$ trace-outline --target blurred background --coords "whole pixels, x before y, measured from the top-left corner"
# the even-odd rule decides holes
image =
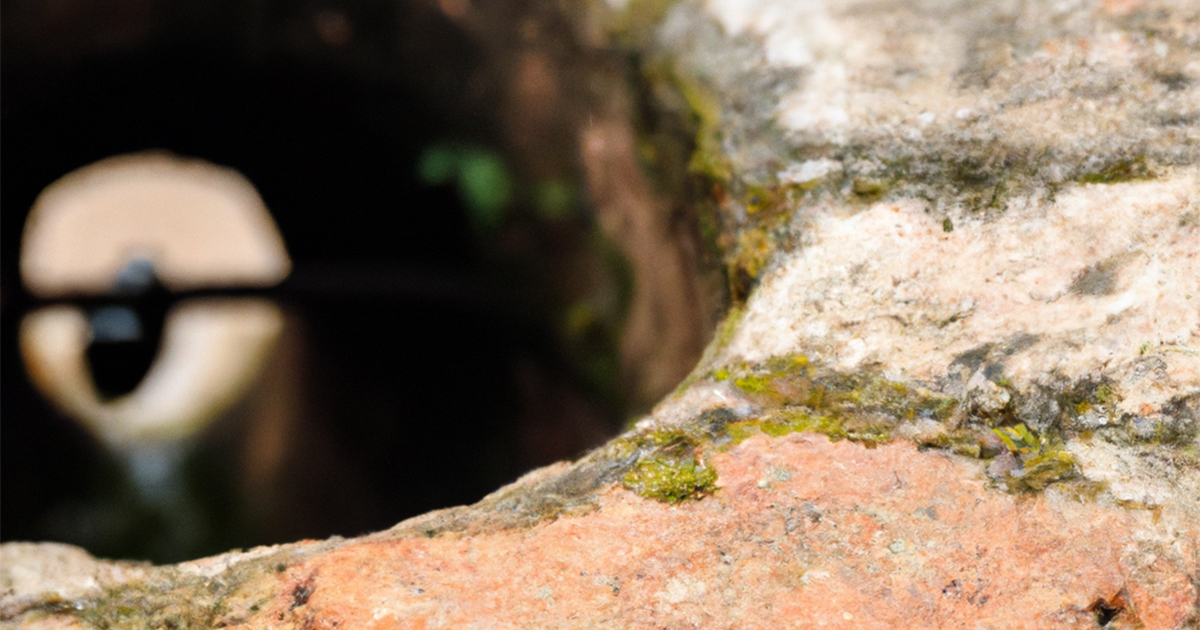
[[[102,556],[172,561],[253,545],[376,531],[432,509],[473,502],[532,468],[579,455],[609,438],[678,383],[699,359],[725,295],[696,226],[696,184],[685,171],[692,131],[686,105],[674,93],[642,91],[638,53],[622,41],[607,7],[510,0],[245,0],[7,0],[3,1],[0,320],[3,335],[0,408],[0,539],[69,541]],[[187,225],[106,267],[97,261],[111,239],[104,228],[89,230],[85,245],[33,251],[36,232],[26,220],[43,190],[67,174],[109,157],[150,151],[165,160],[196,159],[237,171],[253,185],[267,210],[265,248],[284,272],[248,281],[195,268],[169,270],[155,257],[172,248],[204,258],[220,240],[188,239]],[[259,341],[231,344],[261,352],[218,352],[214,342],[183,342],[188,330],[215,329],[220,304],[261,305]],[[29,256],[83,277],[90,273],[111,281],[40,288],[30,274]],[[131,421],[134,401],[142,417],[182,418],[179,430],[137,433],[114,427]],[[102,216],[105,226],[143,227],[146,217],[115,205]],[[172,400],[151,396],[152,384],[172,378],[182,384]],[[165,373],[186,365],[186,377]]]

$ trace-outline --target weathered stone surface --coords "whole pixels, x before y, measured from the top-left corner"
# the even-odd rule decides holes
[[[834,628],[961,627],[1030,628],[1094,628],[1103,614],[1124,624],[1107,627],[1178,628],[1195,621],[1198,525],[1169,510],[1131,510],[1106,502],[1080,502],[1057,493],[1021,498],[991,490],[974,460],[934,451],[919,452],[904,441],[874,448],[809,433],[776,438],[759,435],[710,458],[721,479],[712,497],[672,505],[645,499],[616,486],[600,492],[596,512],[488,534],[369,539],[291,560],[284,567],[278,550],[261,550],[240,562],[269,566],[229,591],[230,597],[203,607],[145,608],[133,627],[166,623],[255,628],[397,628],[480,627],[635,628],[677,627],[773,628],[783,624],[810,624]],[[101,579],[102,585],[126,582],[79,618],[101,627],[123,627],[118,605],[163,601],[156,589],[168,567]],[[237,577],[227,559],[177,569],[205,576],[214,592]],[[24,617],[29,628],[52,618],[35,612]]]
[[[709,185],[735,306],[693,376],[630,432],[578,461],[536,471],[474,505],[431,513],[367,538],[265,549],[173,567],[131,569],[96,578],[99,590],[54,596],[54,585],[4,594],[3,620],[12,626],[328,628],[540,627],[571,628],[839,628],[1196,628],[1200,623],[1200,109],[1200,9],[1190,2],[793,2],[786,0],[713,0],[679,3],[665,16],[647,56],[664,103],[687,101],[701,126],[693,168]],[[37,563],[21,562],[3,575],[19,576]]]
[[[800,354],[828,379],[883,379],[895,385],[925,388],[957,405],[938,429],[905,427],[900,432],[930,443],[932,431],[1024,426],[1069,453],[1072,467],[1123,501],[1178,505],[1200,520],[1200,351],[1200,108],[1200,8],[1189,2],[978,3],[960,2],[789,2],[769,0],[712,0],[701,11],[679,6],[666,20],[659,39],[697,90],[709,94],[710,131],[722,150],[699,162],[725,191],[716,210],[727,232],[731,281],[753,293],[728,326],[727,343],[715,345],[698,374],[737,373],[737,367]],[[717,383],[710,402],[688,397],[685,410],[755,393],[736,383],[733,388]],[[811,412],[820,406],[779,391],[768,391],[777,403]]]
[[[1155,515],[1055,497],[1024,500],[988,491],[974,465],[940,453],[919,454],[903,443],[871,449],[814,435],[794,435],[775,441],[760,435],[712,459],[723,481],[713,498],[673,506],[649,502],[617,488],[602,493],[600,512],[482,539],[454,536],[428,540],[401,540],[349,546],[289,569],[269,615],[250,627],[268,627],[281,620],[309,627],[571,627],[654,628],[666,626],[773,628],[785,623],[853,627],[956,627],[964,623],[1007,628],[1095,627],[1096,614],[1088,608],[1119,607],[1127,622],[1162,628],[1180,627],[1198,593],[1189,576],[1195,574],[1196,524],[1166,537],[1130,545],[1136,532],[1147,530]],[[1178,547],[1179,555],[1150,550]],[[296,593],[308,593],[300,606]]]
[[[49,543],[10,543],[0,546],[0,594],[3,598],[2,614],[12,614],[12,610],[39,602],[42,598],[55,597],[68,600],[94,596],[100,592],[102,584],[144,578],[145,567],[96,560],[83,550],[73,546]]]

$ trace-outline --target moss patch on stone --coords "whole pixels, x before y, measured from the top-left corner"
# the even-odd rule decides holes
[[[707,466],[693,455],[678,457],[666,457],[650,458],[640,461],[623,476],[622,483],[626,488],[644,497],[668,503],[677,503],[690,499],[696,499],[713,492],[717,478],[716,470]]]
[[[1010,422],[1010,414],[976,415],[958,400],[913,385],[897,382],[867,368],[846,374],[812,362],[804,354],[772,358],[760,363],[723,366],[709,372],[711,379],[730,383],[760,406],[760,413],[728,423],[722,431],[724,444],[733,445],[757,433],[775,437],[795,432],[815,432],[836,440],[849,440],[870,447],[896,439],[898,432],[923,448],[937,448],[987,461],[1007,451],[1014,457],[1013,469],[1001,471],[993,477],[1002,488],[1015,493],[1041,492],[1053,484],[1081,485],[1075,495],[1095,495],[1094,489],[1081,477],[1073,457],[1067,452],[1060,422],[1050,423],[1049,433],[1039,433],[1023,422]],[[1112,405],[1119,397],[1110,384],[1088,382],[1060,393],[1061,406],[1071,412],[1096,405]]]
[[[761,363],[724,366],[711,371],[709,376],[715,381],[727,381],[758,404],[762,412],[751,417],[730,422],[722,431],[723,445],[734,445],[758,433],[776,437],[796,432],[817,432],[834,440],[848,440],[870,447],[891,441],[896,430],[919,421],[933,422],[946,429],[927,439],[939,439],[938,446],[979,456],[980,450],[976,433],[949,430],[946,423],[959,409],[958,401],[921,388],[896,382],[868,369],[846,374],[812,363],[804,354],[772,358]]]
[[[789,409],[771,412],[762,416],[732,424],[727,428],[733,445],[755,434],[761,433],[773,437],[780,437],[791,433],[802,432],[820,433],[835,441],[846,439],[870,447],[891,441],[890,431],[893,427],[890,423],[884,422],[857,421],[832,415],[814,414],[798,410]]]
[[[1054,450],[1022,458],[1022,466],[1019,470],[1009,473],[1005,481],[1006,486],[1013,490],[1024,492],[1037,492],[1044,491],[1050,484],[1070,479],[1078,476],[1074,460],[1069,453],[1061,450]]]
[[[289,565],[331,548],[337,540],[297,549],[293,545],[266,556],[243,560],[224,570],[214,579],[173,567],[156,568],[151,578],[107,589],[99,596],[72,601],[48,601],[37,607],[48,614],[72,615],[86,627],[104,630],[117,630],[151,628],[211,628],[238,625],[252,618],[277,595],[278,574],[286,570]]]
[[[717,471],[703,462],[702,445],[712,440],[717,434],[705,428],[705,422],[699,420],[694,426],[666,428],[635,433],[617,439],[606,448],[613,457],[628,462],[621,480],[623,486],[643,497],[669,503],[677,503],[690,499],[698,499],[714,492],[717,479]],[[717,421],[718,426],[723,426],[723,422]]]
[[[642,65],[641,78],[645,85],[658,88],[660,92],[657,104],[688,118],[686,127],[694,131],[693,150],[688,162],[688,171],[714,184],[727,186],[733,175],[731,162],[721,148],[721,108],[715,95],[696,78],[678,73],[674,62],[664,57],[655,57]],[[679,107],[674,103],[662,103],[664,97],[671,101],[679,100],[683,106]]]
[[[1080,174],[1076,179],[1079,183],[1088,184],[1109,184],[1140,180],[1150,179],[1154,178],[1154,173],[1147,164],[1144,156],[1138,156],[1133,158],[1120,159],[1109,162],[1098,169]]]
[[[1184,458],[1187,450],[1179,444],[1195,437],[1198,423],[1172,422],[1166,417],[1193,417],[1185,410],[1165,410],[1161,421],[1145,418],[1135,421],[1115,413],[1121,395],[1115,384],[1101,380],[1047,385],[1023,393],[1010,388],[1012,398],[1003,410],[985,413],[969,403],[913,383],[900,383],[869,367],[845,373],[799,353],[752,363],[738,363],[699,368],[689,379],[689,387],[702,380],[734,387],[751,403],[751,409],[707,409],[682,425],[630,431],[562,469],[536,473],[487,497],[477,505],[440,511],[402,524],[389,533],[394,536],[439,535],[446,532],[476,532],[521,527],[597,509],[596,491],[614,482],[648,499],[672,503],[702,499],[717,491],[718,471],[707,464],[708,456],[759,434],[776,437],[798,432],[815,432],[836,440],[849,440],[869,448],[897,439],[910,440],[920,448],[940,449],[991,463],[998,456],[1015,457],[1015,467],[990,474],[997,486],[1015,494],[1038,493],[1051,488],[1084,501],[1100,495],[1105,487],[1082,476],[1065,445],[1071,439],[1104,439],[1120,444],[1161,440]],[[742,314],[732,311],[709,348],[725,343],[721,335],[732,335]],[[1105,427],[1085,430],[1082,421],[1101,413]],[[1200,400],[1176,401],[1180,409],[1200,409]],[[981,349],[976,368],[987,362],[989,349]]]
[[[887,180],[870,177],[857,177],[852,180],[851,189],[852,193],[861,200],[870,201],[878,200],[887,192],[888,186]]]
[[[1103,439],[1120,445],[1166,445],[1178,461],[1198,461],[1195,443],[1200,423],[1186,421],[1200,405],[1200,400],[1182,400],[1162,413],[1136,417],[1116,411],[1122,396],[1116,384],[1102,379],[1044,384],[1020,392],[999,373],[994,378],[1011,395],[1002,409],[992,409],[911,383],[898,382],[869,367],[850,372],[840,371],[804,355],[788,355],[753,363],[726,364],[710,368],[697,377],[737,389],[752,405],[750,412],[719,408],[705,412],[685,425],[626,435],[611,444],[610,456],[628,462],[622,480],[628,488],[648,497],[671,501],[703,497],[711,491],[708,478],[700,479],[706,452],[727,449],[757,434],[776,437],[798,432],[820,433],[833,440],[849,440],[869,448],[898,439],[910,440],[920,448],[935,448],[978,459],[988,464],[988,474],[997,487],[1015,494],[1041,493],[1050,488],[1080,500],[1091,500],[1102,494],[1107,486],[1084,477],[1066,444],[1073,440]],[[986,351],[979,358],[979,368],[986,362]]]
[[[770,359],[759,364],[726,366],[713,371],[714,379],[722,375],[732,380],[733,385],[767,409],[799,409],[818,416],[826,416],[846,420],[867,415],[891,418],[893,423],[922,418],[944,421],[954,413],[959,404],[954,399],[889,379],[880,373],[867,369],[844,374],[825,366],[811,363],[806,355],[792,355]]]
[[[1007,489],[1020,492],[1039,492],[1045,490],[1050,484],[1070,480],[1079,476],[1074,459],[1064,448],[1062,443],[1034,433],[1023,422],[1013,426],[993,428],[993,432],[999,437],[1009,451],[1020,462],[1020,467],[1006,473],[1001,478]]]

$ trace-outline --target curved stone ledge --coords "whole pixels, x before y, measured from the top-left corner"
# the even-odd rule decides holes
[[[221,558],[174,567],[125,569],[105,575],[83,568],[98,578],[87,590],[16,611],[6,602],[6,623],[18,627],[430,628],[482,624],[490,627],[653,628],[683,624],[705,627],[771,628],[794,623],[838,628],[957,627],[964,623],[1010,628],[1096,628],[1098,619],[1118,620],[1122,627],[1179,628],[1195,622],[1198,526],[1167,511],[1135,510],[1053,494],[1020,498],[991,490],[973,460],[898,442],[873,448],[809,433],[777,438],[758,435],[709,459],[720,476],[719,487],[705,500],[668,504],[644,499],[615,485],[596,492],[597,509],[591,513],[477,535],[382,536],[314,549],[262,549],[236,560]],[[59,547],[45,546],[46,554],[63,554]]]
[[[711,190],[712,215],[735,303],[700,364],[684,384],[625,435],[578,460],[535,471],[477,504],[434,512],[360,539],[297,543],[165,567],[104,563],[60,546],[3,546],[0,621],[6,627],[434,628],[439,627],[652,628],[667,627],[996,628],[1196,628],[1200,620],[1200,161],[1200,11],[1192,2],[1124,0],[1054,2],[710,0],[678,3],[666,14],[645,54],[665,101],[686,102],[700,126],[693,168]]]

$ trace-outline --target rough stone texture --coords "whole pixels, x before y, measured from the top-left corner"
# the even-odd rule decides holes
[[[0,546],[0,590],[4,599],[3,610],[6,614],[13,608],[25,606],[51,594],[64,600],[96,595],[101,584],[143,578],[146,568],[95,560],[83,550],[73,546],[57,544],[10,543]]]
[[[709,186],[735,307],[690,379],[627,434],[578,461],[536,471],[472,506],[434,512],[367,538],[262,549],[183,565],[106,573],[86,592],[55,595],[55,585],[6,590],[37,572],[37,561],[5,562],[0,620],[14,627],[436,628],[441,627],[702,628],[1195,628],[1200,626],[1200,171],[1200,10],[1193,2],[899,2],[713,0],[677,4],[664,18],[645,57],[662,104],[686,102],[701,125],[692,167]]]
[[[709,95],[711,127],[723,150],[702,162],[725,191],[717,210],[729,237],[731,277],[756,287],[726,344],[713,348],[701,370],[798,354],[846,376],[868,371],[898,383],[921,386],[958,401],[963,414],[949,420],[950,427],[1023,424],[1063,441],[1079,469],[1125,501],[1181,505],[1200,520],[1200,346],[1200,7],[1191,2],[791,2],[771,0],[711,0],[701,12],[683,5],[668,15],[659,42]],[[738,389],[716,387],[717,400],[689,399],[684,408],[720,404]]]
[[[614,488],[601,494],[599,512],[483,539],[453,536],[352,545],[294,566],[279,578],[284,584],[266,614],[247,627],[385,627],[772,628],[787,623],[851,628],[948,627],[1046,628],[1095,627],[1094,602],[1122,597],[1147,627],[1178,627],[1198,592],[1187,576],[1198,568],[1151,552],[1128,542],[1154,518],[1150,512],[1127,511],[1060,498],[1028,501],[988,491],[973,464],[938,453],[919,454],[902,443],[871,449],[810,434],[773,440],[757,436],[712,461],[721,473],[721,489],[710,499],[673,506],[650,502]],[[1198,532],[1194,524],[1170,544],[1188,545]]]
[[[672,627],[773,628],[786,623],[838,628],[1095,628],[1103,608],[1124,627],[1177,628],[1195,622],[1198,523],[1162,527],[1172,514],[1077,501],[1065,496],[1016,497],[991,490],[973,460],[939,452],[919,452],[904,441],[873,448],[808,433],[778,438],[756,436],[711,459],[722,480],[711,498],[671,505],[644,499],[616,486],[599,492],[597,512],[489,534],[364,540],[290,561],[240,582],[219,605],[188,612],[169,596],[156,600],[150,568],[99,576],[106,564],[89,564],[76,572],[96,576],[102,585],[130,581],[127,606],[141,603],[152,621],[249,628],[415,628],[468,627],[646,628]],[[208,578],[206,591],[226,588],[221,579],[236,581],[231,560],[218,558],[177,569]],[[124,627],[114,599],[79,617],[101,627]],[[279,563],[280,551],[263,548],[240,562]],[[36,627],[58,617],[30,611],[18,627]],[[5,600],[28,601],[28,586]],[[12,565],[6,562],[4,585],[9,588]]]

